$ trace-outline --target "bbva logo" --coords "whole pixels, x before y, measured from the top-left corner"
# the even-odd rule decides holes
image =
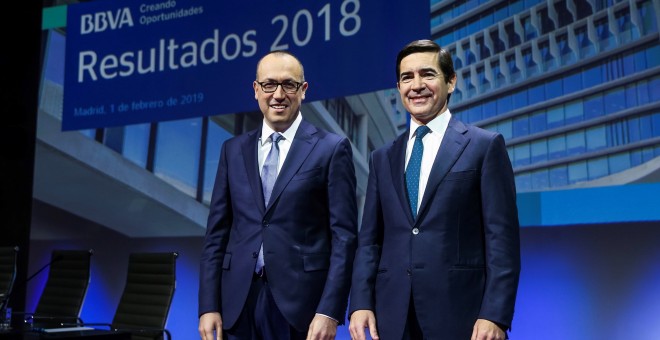
[[[109,29],[113,30],[122,28],[126,26],[132,27],[134,24],[130,9],[127,6],[116,10],[114,12],[111,10],[99,12],[92,14],[83,14],[81,17],[81,29],[80,34],[83,35],[85,34],[102,32]]]

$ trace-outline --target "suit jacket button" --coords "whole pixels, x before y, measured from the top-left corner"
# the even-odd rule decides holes
[[[410,276],[412,275],[412,271],[409,269],[407,269],[407,275]]]
[[[412,231],[413,234],[415,235],[419,234],[419,229],[417,228],[413,228]]]
[[[257,258],[258,257],[258,253],[257,252],[253,252],[252,255],[253,258]]]

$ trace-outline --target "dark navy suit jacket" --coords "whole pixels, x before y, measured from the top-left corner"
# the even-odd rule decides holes
[[[412,294],[419,322],[429,339],[469,339],[476,319],[482,317],[507,327],[511,324],[520,271],[519,228],[514,177],[502,136],[463,123],[452,117],[435,160],[420,206],[417,219],[413,220],[407,198],[404,180],[406,146],[409,133],[405,132],[391,144],[373,152],[370,162],[370,171],[362,224],[358,241],[349,311],[367,309],[375,312],[380,339],[402,339],[409,303]]]
[[[345,319],[357,233],[356,183],[351,144],[346,138],[318,129],[303,119],[273,188],[269,206],[264,206],[257,152],[260,129],[232,138],[223,144],[211,201],[205,242],[201,259],[199,297],[199,313],[220,312],[223,319],[223,328],[228,329],[234,325],[244,307],[253,275],[258,252],[263,241],[265,263],[270,287],[276,304],[288,322],[300,331],[307,330],[316,312],[327,315],[343,323]]]

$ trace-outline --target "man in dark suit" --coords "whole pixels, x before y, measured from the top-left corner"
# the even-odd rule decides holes
[[[519,228],[513,172],[502,135],[464,124],[451,115],[447,106],[448,100],[455,87],[456,79],[450,54],[432,41],[421,40],[410,43],[401,50],[397,59],[397,86],[404,105],[411,115],[410,128],[393,142],[372,153],[364,212],[355,260],[349,309],[351,313],[349,330],[354,339],[364,339],[367,327],[373,338],[394,339],[434,339],[467,340],[504,339],[512,321],[520,269]]]
[[[357,234],[356,181],[350,142],[346,138],[319,129],[303,119],[299,110],[308,88],[301,62],[289,52],[275,51],[264,56],[257,65],[257,78],[253,84],[255,96],[264,117],[262,127],[226,141],[222,149],[211,202],[206,235],[201,259],[199,297],[199,331],[203,340],[222,339],[224,329],[228,339],[334,339],[338,325],[345,320]]]

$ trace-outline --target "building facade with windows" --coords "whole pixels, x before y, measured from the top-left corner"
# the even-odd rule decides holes
[[[608,184],[622,184],[657,180],[660,151],[660,40],[658,30],[659,0],[619,1],[593,0],[560,0],[474,1],[430,1],[430,36],[453,54],[458,86],[450,101],[451,111],[463,121],[503,133],[515,172],[518,191],[523,192]],[[136,206],[154,204],[154,209],[166,207],[164,216],[176,215],[197,234],[202,232],[221,144],[229,137],[257,127],[262,119],[259,111],[60,133],[64,70],[65,26],[45,31],[37,152],[50,157],[37,157],[35,196],[69,211],[81,211],[82,216],[98,218],[102,214],[85,206],[93,201],[82,192],[80,196],[66,194],[71,180],[63,175],[75,172],[72,167],[51,171],[67,164],[101,176],[88,176],[90,189],[98,185],[94,178],[115,179],[124,185],[109,185],[117,191],[116,206],[108,210],[109,218],[119,208],[138,210]],[[406,128],[406,116],[395,88],[372,93],[303,104],[303,117],[324,128],[345,135],[352,141],[358,180],[358,195],[362,200],[365,189],[370,151],[392,139]],[[144,175],[142,180],[121,180],[128,173]],[[108,158],[112,167],[93,163]],[[77,160],[68,163],[57,161],[62,158]],[[162,193],[164,183],[172,192]],[[56,2],[51,9],[67,3]],[[163,197],[179,197],[162,202]],[[52,183],[61,183],[65,190]]]
[[[431,1],[431,24],[432,38],[452,53],[457,74],[457,90],[449,103],[453,113],[466,122],[502,133],[507,141],[508,151],[514,167],[518,192],[524,192],[599,185],[614,185],[658,180],[658,158],[660,154],[660,40],[658,32],[658,18],[660,7],[658,0],[623,1],[603,0],[547,0],[487,1]]]
[[[29,271],[36,272],[54,249],[95,249],[92,280],[81,315],[84,320],[111,320],[123,279],[124,259],[130,252],[159,251],[177,251],[180,255],[177,261],[177,290],[170,309],[167,327],[175,337],[185,339],[197,337],[197,304],[191,302],[197,299],[199,257],[209,211],[208,207],[223,142],[233,136],[260,127],[263,117],[255,100],[253,112],[201,117],[76,131],[62,131],[61,126],[63,104],[66,27],[61,25],[43,28],[42,71],[39,93],[30,234]],[[370,151],[391,140],[406,126],[407,117],[395,88],[372,93],[303,103],[301,110],[303,117],[321,128],[348,137],[352,144],[357,180],[358,203],[362,208],[368,173],[368,159]],[[79,1],[60,0],[44,5],[44,22],[64,23],[51,17],[61,17],[67,12],[60,9]],[[35,306],[39,298],[43,276],[29,282],[26,304],[28,310]],[[347,336],[347,329],[341,329],[339,337]],[[244,91],[253,91],[250,85]]]
[[[222,143],[230,137],[259,127],[263,118],[260,111],[76,131],[61,131],[65,48],[66,38],[65,28],[56,28],[45,31],[44,55],[38,118],[37,149],[35,172],[35,198],[46,203],[91,220],[131,236],[166,236],[203,235],[212,190]],[[381,91],[308,103],[304,102],[301,111],[304,118],[322,128],[348,137],[352,142],[358,185],[357,191],[360,203],[363,200],[368,172],[368,159],[370,151],[395,137],[406,124],[406,114],[395,89]],[[98,204],[98,191],[104,193],[110,204]],[[116,215],[117,210],[136,213]],[[244,91],[253,91],[250,86]]]
[[[633,326],[640,323],[650,336],[638,339],[656,339],[659,332],[648,326],[657,313],[658,285],[657,215],[640,215],[647,210],[657,211],[657,187],[623,186],[640,192],[621,201],[615,187],[578,190],[553,190],[590,186],[660,181],[660,36],[658,30],[660,0],[606,1],[602,0],[430,1],[430,37],[452,52],[458,77],[457,91],[451,96],[450,111],[463,121],[504,134],[516,176],[521,224],[543,228],[521,228],[524,264],[512,338],[582,339],[593,338],[623,339],[641,334]],[[261,112],[251,112],[76,131],[61,131],[66,26],[43,29],[42,66],[35,159],[29,273],[37,272],[49,258],[51,248],[94,248],[93,276],[81,316],[86,322],[111,320],[122,287],[124,257],[129,251],[178,250],[177,287],[167,326],[176,338],[197,338],[197,308],[198,262],[220,148],[225,139],[260,126]],[[302,116],[323,128],[347,136],[352,142],[361,208],[366,188],[369,153],[407,129],[407,119],[392,77],[392,90],[302,104]],[[28,284],[27,310],[38,301],[43,273]],[[44,1],[44,22],[61,7],[79,0]],[[637,216],[617,209],[629,201],[640,206]],[[566,202],[581,211],[552,215]],[[339,327],[337,339],[350,339],[345,326]],[[583,228],[545,228],[545,226],[588,224]],[[540,213],[543,204],[554,207],[550,214]],[[642,217],[645,223],[629,223],[628,217]],[[607,206],[618,208],[594,214]],[[599,198],[611,198],[605,206]]]

